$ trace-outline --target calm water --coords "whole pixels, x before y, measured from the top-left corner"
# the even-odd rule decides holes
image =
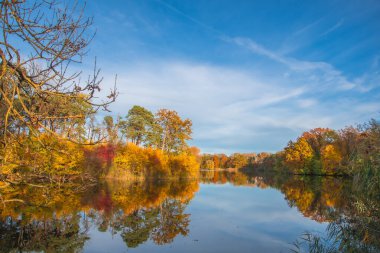
[[[298,178],[276,179],[272,177],[250,177],[241,173],[213,172],[203,172],[201,181],[141,183],[129,184],[122,182],[107,182],[84,189],[73,186],[57,189],[29,187],[3,190],[2,195],[3,199],[23,199],[25,204],[18,201],[8,202],[0,209],[1,220],[0,227],[1,242],[0,252],[34,251],[57,252],[246,252],[289,252],[296,240],[307,231],[323,236],[328,233],[328,226],[338,219],[340,214],[347,213],[350,208],[345,196],[352,193],[350,182],[336,178],[306,180]]]

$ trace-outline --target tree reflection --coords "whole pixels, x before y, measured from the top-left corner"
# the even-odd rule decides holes
[[[380,194],[379,187],[374,187],[369,178],[354,178],[354,179],[330,177],[307,177],[283,175],[282,177],[262,177],[263,181],[272,187],[279,189],[284,195],[289,205],[297,208],[304,216],[320,222],[329,222],[327,229],[327,235],[323,236],[306,232],[305,236],[296,242],[296,252],[380,252]]]
[[[159,219],[158,226],[154,230],[152,234],[152,238],[154,242],[160,245],[172,242],[175,237],[179,234],[185,236],[189,233],[188,226],[190,222],[189,214],[184,214],[184,210],[186,205],[177,200],[171,199],[166,199],[159,208],[160,209],[158,219]]]
[[[81,249],[88,238],[86,234],[87,230],[83,229],[79,226],[80,220],[80,215],[73,215],[60,218],[56,218],[41,220],[34,220],[25,224],[25,220],[23,218],[16,220],[10,217],[6,218],[1,224],[0,229],[1,240],[0,241],[0,252],[10,252],[16,249],[23,251],[52,252],[77,252]]]
[[[66,252],[77,252],[82,250],[85,242],[89,237],[88,232],[90,227],[95,226],[100,232],[108,232],[114,235],[120,235],[128,247],[133,248],[149,240],[161,245],[172,242],[177,235],[186,236],[189,232],[190,215],[185,213],[186,206],[193,197],[199,186],[197,181],[163,181],[159,182],[137,182],[133,183],[119,182],[105,182],[80,192],[75,187],[59,188],[39,188],[24,186],[1,193],[4,199],[17,198],[25,202],[6,202],[0,212],[0,252],[21,251]]]
[[[170,243],[178,236],[187,236],[189,232],[190,214],[186,214],[186,207],[199,187],[199,181],[164,181],[127,183],[122,181],[100,183],[85,190],[74,185],[58,188],[21,186],[1,189],[1,198],[6,199],[19,199],[25,202],[5,202],[0,211],[0,252],[19,251],[80,252],[89,236],[89,228],[94,227],[99,231],[121,237],[128,248],[134,248],[150,240],[159,245]],[[250,174],[235,170],[231,172],[225,171],[202,171],[201,183],[227,183],[262,188],[272,187],[282,192],[289,206],[297,208],[304,216],[319,222],[329,222],[326,237],[308,233],[301,241],[299,251],[324,252],[380,252],[380,187],[373,183],[370,174],[351,179],[346,178],[328,177],[293,176],[282,174]]]
[[[128,247],[134,248],[141,244],[145,242],[149,239],[154,228],[158,226],[158,209],[157,208],[150,210],[140,210],[136,211],[130,215],[119,220],[123,223],[121,226],[117,223],[115,228],[121,232],[121,236]]]

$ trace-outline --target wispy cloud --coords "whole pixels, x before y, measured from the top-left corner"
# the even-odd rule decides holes
[[[356,86],[353,82],[348,81],[346,77],[338,70],[328,63],[324,62],[308,61],[300,60],[289,57],[284,56],[273,51],[268,49],[252,40],[247,38],[235,37],[237,38],[225,38],[226,41],[234,43],[239,46],[243,47],[247,49],[253,53],[267,57],[272,60],[279,63],[286,65],[289,69],[294,71],[308,73],[306,74],[310,77],[305,79],[316,83],[320,86],[328,86],[328,88],[339,89],[347,90],[352,89]]]
[[[294,36],[297,36],[308,31],[309,31],[316,26],[322,22],[324,18],[322,18],[324,17],[320,18],[309,24],[302,27],[293,33]]]
[[[316,99],[312,99],[306,98],[304,99],[300,99],[297,101],[300,107],[303,108],[308,108],[312,106],[317,104],[318,102]]]
[[[321,34],[321,36],[325,36],[330,33],[336,30],[342,26],[344,22],[344,20],[342,19],[340,20],[334,25]]]

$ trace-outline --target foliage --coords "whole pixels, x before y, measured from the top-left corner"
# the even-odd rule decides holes
[[[164,178],[172,177],[177,178],[196,177],[199,170],[199,165],[195,156],[189,152],[184,152],[176,154],[169,154],[157,149],[140,147],[132,143],[128,143],[127,145],[120,145],[116,150],[116,154],[114,160],[114,164],[106,177],[130,179],[135,178],[143,181],[146,178]]]
[[[260,155],[260,154],[256,155],[255,153],[239,154],[241,153],[235,153],[229,156],[228,156],[224,154],[203,154],[200,161],[201,167],[201,168],[210,169],[217,169],[238,168],[242,168],[246,167],[251,166],[253,162],[255,159],[259,159]],[[213,162],[213,166],[211,166],[211,162]]]
[[[355,176],[364,173],[369,173],[373,175],[378,175],[380,166],[380,123],[373,119],[367,123],[360,125],[355,128],[350,126],[338,131],[324,128],[316,128],[302,134],[295,142],[290,141],[285,149],[264,159],[256,159],[253,163],[253,168],[258,169],[263,169],[296,174],[331,175],[344,175]]]
[[[152,143],[152,145],[158,147],[162,150],[168,152],[181,152],[187,148],[186,141],[191,139],[191,135],[192,131],[191,129],[192,123],[189,119],[182,120],[176,111],[169,110],[165,109],[161,109],[156,113],[155,124],[157,127],[157,132],[156,143]]]
[[[203,168],[208,169],[214,169],[215,168],[214,161],[212,160],[206,160],[205,167]]]
[[[72,176],[97,178],[106,176],[118,178],[144,180],[144,178],[183,177],[196,177],[199,169],[200,151],[197,147],[188,148],[185,139],[189,138],[190,130],[189,120],[182,121],[174,111],[169,111],[176,121],[169,120],[169,124],[185,124],[187,135],[179,128],[176,133],[171,130],[167,140],[170,150],[160,150],[159,144],[146,147],[139,147],[140,143],[148,144],[154,135],[159,136],[159,132],[151,132],[157,130],[157,127],[152,127],[153,121],[153,114],[141,107],[136,106],[131,109],[128,119],[132,124],[128,125],[117,116],[116,120],[111,116],[105,116],[102,125],[97,125],[94,118],[86,122],[82,121],[75,123],[76,130],[65,131],[61,133],[76,137],[80,142],[73,142],[63,138],[59,138],[53,133],[41,133],[37,136],[26,133],[21,133],[5,148],[0,148],[0,160],[1,164],[0,177],[10,177],[14,180],[19,177],[29,180],[31,178],[50,181],[65,181],[75,177]],[[143,129],[136,131],[136,127],[133,132],[136,143],[123,143],[123,126],[135,127],[142,118],[148,117],[149,125],[146,121]],[[91,144],[92,140],[102,140],[102,136],[106,136],[107,142],[94,145],[82,145]],[[167,128],[177,128],[177,126],[172,125]],[[56,123],[50,125],[56,127]]]
[[[3,162],[6,161],[6,164],[1,167],[1,174],[10,176],[12,178],[16,178],[20,176],[38,179],[43,179],[45,178],[51,181],[65,181],[65,179],[85,172],[81,166],[84,161],[84,155],[83,148],[81,145],[65,140],[59,140],[50,134],[41,134],[38,138],[34,136],[23,135],[18,137],[17,142],[13,142],[7,149],[2,150]]]
[[[127,139],[131,140],[131,142],[137,144],[135,145],[139,145],[142,143],[148,143],[154,141],[152,140],[154,133],[153,134],[154,122],[154,115],[148,110],[143,107],[135,105],[128,111],[128,115],[126,116],[126,120],[122,122],[122,128],[121,130],[124,136],[125,135]]]
[[[340,166],[340,162],[342,159],[342,157],[339,151],[334,145],[330,144],[324,146],[321,150],[322,170],[322,174],[339,174],[337,170]]]
[[[199,165],[196,160],[196,159],[197,158],[190,154],[183,152],[184,153],[177,154],[173,154],[169,155],[169,165],[171,173],[172,176],[182,178],[195,178],[198,176],[199,170]]]
[[[308,173],[311,163],[312,157],[313,159],[314,154],[313,150],[307,141],[306,138],[302,137],[298,138],[296,142],[294,142],[290,141],[288,145],[285,149],[285,164],[291,168],[295,173]]]

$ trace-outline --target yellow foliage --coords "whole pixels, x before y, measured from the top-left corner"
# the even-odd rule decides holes
[[[333,145],[329,144],[322,148],[321,152],[322,168],[323,172],[327,174],[336,174],[336,171],[339,166],[340,162],[342,159],[342,157],[338,149]]]
[[[119,147],[114,158],[114,165],[111,170],[112,177],[124,177],[129,174],[138,177],[144,175],[146,167],[145,164],[147,160],[147,155],[145,151],[141,148],[131,143],[125,146]]]
[[[168,154],[160,150],[151,148],[143,148],[129,142],[127,145],[122,145],[117,148],[114,163],[107,177],[112,178],[135,179],[142,180],[146,178],[168,178],[172,177],[179,178],[198,177],[199,165],[196,158],[193,154],[183,152],[179,154]]]
[[[295,143],[291,142],[288,145],[285,149],[285,164],[296,173],[304,173],[306,169],[314,155],[313,150],[304,137],[300,137]]]
[[[180,153],[182,154],[178,154],[169,156],[169,161],[171,172],[173,176],[178,176],[182,178],[189,177],[197,177],[199,172],[199,165],[196,160],[196,156],[190,155],[186,153]]]
[[[2,174],[20,173],[23,174],[31,172],[33,173],[31,175],[37,176],[42,174],[47,175],[70,175],[79,174],[80,165],[84,159],[83,147],[70,141],[57,139],[56,137],[49,134],[43,133],[37,137],[33,136],[20,135],[17,141],[10,143],[5,151],[3,151],[4,155],[3,164],[1,171]]]

